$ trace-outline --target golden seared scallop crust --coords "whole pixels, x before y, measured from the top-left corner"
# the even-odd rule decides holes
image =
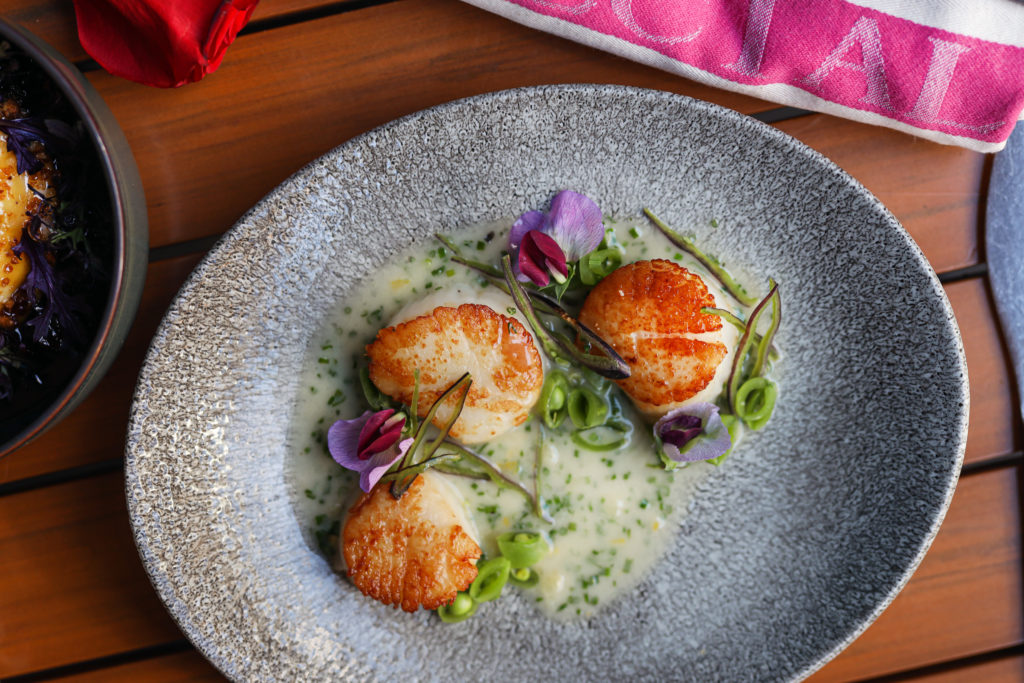
[[[375,341],[366,347],[371,381],[384,393],[405,404],[410,404],[414,386],[414,370],[418,368],[420,373],[420,390],[417,413],[423,418],[434,401],[466,372],[470,372],[473,382],[462,413],[451,430],[451,435],[469,444],[486,441],[524,422],[539,396],[544,380],[542,360],[530,334],[517,319],[499,313],[484,304],[461,304],[458,308],[443,306],[435,308],[431,313],[379,331]],[[441,427],[451,416],[457,402],[453,397],[440,406],[433,423]]]
[[[613,347],[631,368],[631,377],[617,382],[643,413],[654,414],[661,412],[660,407],[678,403],[694,396],[709,384],[728,352],[726,345],[714,338],[723,325],[720,316],[702,313],[700,308],[716,306],[715,300],[700,277],[677,264],[661,259],[632,263],[618,268],[596,285],[585,300],[579,319]]]
[[[426,473],[417,478],[399,501],[390,494],[390,484],[383,483],[361,497],[349,512],[343,531],[343,552],[350,579],[366,595],[388,605],[400,605],[406,612],[415,612],[420,606],[430,610],[451,602],[460,590],[466,590],[478,573],[474,562],[481,556],[480,547],[467,532],[444,489],[433,478],[441,475]]]

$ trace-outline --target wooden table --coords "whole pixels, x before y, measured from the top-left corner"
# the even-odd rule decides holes
[[[148,199],[151,245],[148,278],[136,322],[121,355],[98,388],[71,416],[30,445],[0,461],[0,678],[6,680],[137,681],[222,680],[177,629],[148,582],[132,541],[123,495],[122,454],[130,397],[148,342],[173,295],[206,250],[249,207],[292,172],[350,137],[395,118],[452,99],[515,86],[569,82],[616,83],[675,91],[760,117],[825,154],[875,193],[902,221],[939,273],[960,323],[970,371],[972,406],[966,464],[948,515],[930,552],[906,588],[870,629],[811,680],[1024,681],[1024,607],[1021,559],[1021,426],[1016,389],[993,310],[981,237],[991,157],[824,115],[782,109],[774,104],[712,89],[520,26],[455,0],[264,0],[216,74],[179,90],[157,90],[114,78],[89,61],[78,42],[71,5],[65,0],[5,0],[0,12],[36,32],[82,68],[113,109],[135,151]]]

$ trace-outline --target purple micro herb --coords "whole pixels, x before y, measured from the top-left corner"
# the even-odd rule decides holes
[[[327,435],[328,449],[333,459],[340,465],[360,474],[360,488],[365,492],[369,492],[392,465],[403,456],[413,442],[412,437],[401,441],[401,436],[406,420],[405,415],[389,409],[376,412],[367,411],[359,417],[349,420],[338,420],[330,428]]]
[[[713,459],[726,453],[732,446],[731,438],[720,416],[718,407],[710,403],[695,403],[672,410],[658,421],[653,429],[655,439],[665,457],[676,462],[693,462]]]

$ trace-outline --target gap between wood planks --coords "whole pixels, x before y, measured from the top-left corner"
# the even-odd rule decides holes
[[[341,1],[294,11],[275,16],[250,21],[238,34],[239,37],[315,20],[331,16],[398,1],[399,0],[341,0]],[[74,65],[83,73],[100,70],[100,66],[95,60],[87,58],[75,61]]]
[[[224,233],[218,234],[151,248],[149,254],[149,263],[208,251],[220,240]],[[786,106],[752,114],[751,117],[769,124],[815,114],[811,111]],[[940,282],[946,283],[986,273],[984,263],[948,272],[949,279],[943,279],[940,275]],[[317,18],[334,13],[308,10],[297,14],[310,14],[310,18]],[[285,17],[275,17],[264,22],[273,22],[277,25],[286,24]],[[384,3],[368,0],[358,5],[366,7]],[[356,2],[341,3],[347,10],[355,8]],[[390,3],[399,0],[385,0]],[[981,271],[975,272],[980,267]]]
[[[31,683],[56,679],[78,674],[82,674],[153,658],[189,651],[194,649],[190,642],[185,638],[178,640],[98,658],[15,676],[6,679],[6,683]]]
[[[967,677],[967,671],[977,666],[1007,658],[1013,658],[1024,655],[1024,643],[1011,646],[958,659],[933,664],[926,666],[867,679],[861,679],[853,683],[901,683],[921,678],[944,674],[954,673],[959,671],[965,674],[964,680],[971,680]]]

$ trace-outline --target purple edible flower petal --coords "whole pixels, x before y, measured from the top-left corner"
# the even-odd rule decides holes
[[[710,403],[695,403],[672,410],[658,421],[653,428],[655,438],[665,456],[676,462],[691,462],[713,459],[727,452],[732,446],[731,438],[720,416],[718,407]]]
[[[685,414],[679,416],[668,428],[663,430],[660,436],[664,442],[674,445],[678,448],[682,448],[687,443],[698,436],[702,431],[702,421],[700,417]]]
[[[390,467],[403,456],[413,442],[411,438],[399,442],[406,417],[389,408],[375,413],[368,411],[356,418],[349,420],[338,420],[329,428],[327,436],[328,449],[333,459],[340,465],[360,474],[360,488],[368,493]]]
[[[510,249],[514,252],[518,249],[523,237],[531,230],[543,230],[545,219],[545,213],[538,211],[531,211],[522,214],[512,226],[509,237],[509,243]]]
[[[563,270],[561,264],[578,260],[598,247],[604,237],[603,217],[599,207],[590,198],[570,190],[564,190],[554,197],[549,212],[530,211],[521,215],[512,226],[509,236],[509,246],[514,268],[518,279],[523,282],[531,280],[540,286],[545,286],[550,281],[546,272],[557,272],[563,276],[567,274],[567,267]],[[528,273],[522,269],[522,249],[527,236],[534,232],[549,236],[562,254],[558,259],[550,259],[553,270],[535,258],[529,257],[530,265],[526,266]],[[545,276],[539,276],[538,271],[545,271]]]
[[[552,238],[537,230],[531,230],[524,236],[519,249],[517,263],[521,274],[539,286],[546,286],[550,280],[549,274],[561,279],[562,283],[568,274],[568,269],[564,254],[559,246]]]
[[[360,487],[365,492],[371,491],[381,478],[396,461],[406,452],[413,442],[414,438],[409,438],[400,442],[396,448],[376,454],[365,461],[366,465],[360,472]]]
[[[604,237],[604,230],[602,213],[596,203],[588,197],[570,190],[565,190],[558,194],[552,201],[550,210],[547,215],[546,230],[562,248],[568,261],[575,261],[596,249]]]

